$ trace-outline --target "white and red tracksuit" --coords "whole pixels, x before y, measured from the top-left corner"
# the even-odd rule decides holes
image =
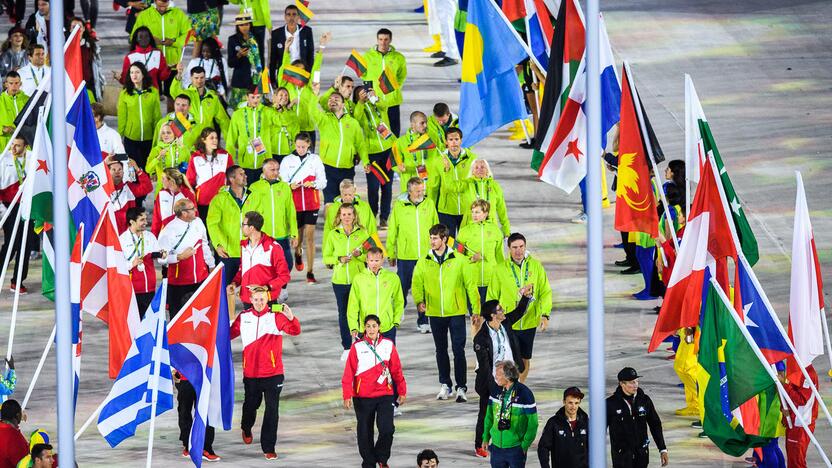
[[[264,378],[283,374],[282,351],[283,334],[294,336],[301,334],[301,325],[296,316],[290,322],[283,313],[272,313],[267,307],[260,311],[250,308],[240,313],[231,325],[230,334],[231,339],[241,337],[243,344],[243,375],[247,378]]]
[[[126,183],[123,181],[119,184],[115,185],[110,197],[115,214],[118,232],[120,234],[126,231],[128,227],[126,219],[126,211],[136,206],[136,199],[147,195],[153,191],[153,184],[148,175],[143,170],[136,170],[137,181]]]
[[[198,205],[204,206],[208,206],[210,202],[226,182],[225,170],[233,165],[232,157],[224,150],[218,149],[215,154],[210,158],[201,152],[197,151],[192,154],[190,163],[186,172],[186,177],[196,192],[196,200]]]
[[[353,344],[349,352],[342,379],[342,392],[344,401],[353,397],[362,398],[372,398],[384,396],[392,396],[394,392],[392,384],[388,379],[380,383],[378,381],[386,366],[389,370],[392,380],[395,384],[397,393],[402,396],[406,395],[406,384],[403,374],[400,360],[395,346],[391,340],[379,336],[374,344],[367,337]],[[375,347],[375,353],[370,347]]]
[[[792,412],[783,415],[783,422],[786,427],[786,451],[788,468],[807,468],[806,460],[807,449],[811,439]],[[790,382],[784,386],[788,395],[792,400],[805,421],[809,424],[809,430],[814,433],[819,406],[808,382],[803,382],[803,386]],[[818,377],[813,365],[808,365],[806,370],[815,386],[818,387]],[[791,422],[791,429],[788,427]]]
[[[25,156],[21,161],[15,162],[15,157],[8,151],[0,156],[0,201],[8,207],[20,188],[21,179],[21,175],[25,176],[26,165],[32,154],[27,151]]]
[[[324,166],[317,154],[309,153],[301,157],[294,152],[285,157],[280,166],[280,173],[281,179],[291,185],[295,183],[302,184],[310,181],[314,183],[313,187],[300,186],[292,191],[294,205],[297,212],[308,211],[316,211],[320,210],[321,200],[320,191],[326,189],[327,181]]]
[[[186,222],[179,218],[175,218],[163,228],[158,240],[159,248],[167,252],[169,256],[162,262],[168,264],[168,279],[171,286],[191,285],[200,283],[207,278],[210,269],[214,267],[215,261],[210,249],[206,228],[201,219],[197,218],[190,222]],[[190,247],[195,250],[194,255],[181,261],[177,260],[177,255],[183,252]]]
[[[122,68],[121,83],[123,84],[129,79],[129,66],[138,61],[144,64],[153,82],[154,87],[159,88],[159,84],[169,78],[171,71],[161,50],[149,46],[145,48],[137,45],[134,50],[125,55]]]
[[[137,235],[128,230],[119,236],[120,241],[123,253],[129,265],[132,265],[132,261],[138,256],[142,259],[143,271],[139,270],[138,266],[131,268],[130,273],[131,280],[135,293],[140,294],[156,291],[156,272],[154,263],[151,254],[160,250],[157,238],[150,232],[145,230]]]
[[[248,289],[248,285],[268,286],[270,291],[270,299],[276,299],[281,290],[290,280],[290,275],[282,248],[274,239],[263,233],[259,242],[255,245],[247,239],[241,240],[241,265],[234,279],[234,283],[241,286],[240,291],[240,298],[243,303],[250,303],[250,293]]]
[[[151,232],[158,237],[161,231],[169,222],[175,218],[174,209],[174,205],[178,200],[186,198],[190,200],[196,205],[196,200],[192,192],[188,188],[183,186],[180,191],[175,194],[166,189],[160,190],[156,197],[154,204],[154,208],[151,226]]]

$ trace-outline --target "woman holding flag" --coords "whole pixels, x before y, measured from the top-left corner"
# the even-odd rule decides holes
[[[148,158],[145,172],[156,179],[156,192],[158,193],[163,187],[163,178],[166,169],[171,168],[182,174],[186,173],[190,160],[191,153],[185,148],[181,138],[176,137],[171,127],[172,123],[169,122],[162,125],[159,130],[159,142],[153,147]]]

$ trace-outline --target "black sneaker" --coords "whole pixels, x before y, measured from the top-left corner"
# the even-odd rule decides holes
[[[631,267],[621,271],[620,274],[627,275],[632,275],[641,273],[641,272],[640,268],[631,266]]]
[[[443,67],[452,66],[458,64],[459,61],[457,60],[446,57],[444,57],[439,61],[433,64],[434,67]]]
[[[430,58],[436,58],[434,59],[443,58],[447,55],[443,52],[441,50],[430,55]]]

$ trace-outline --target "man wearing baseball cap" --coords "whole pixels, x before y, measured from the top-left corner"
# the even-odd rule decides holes
[[[607,398],[607,424],[609,428],[613,468],[640,468],[647,467],[649,463],[649,448],[650,440],[647,435],[647,426],[660,452],[662,466],[666,466],[668,462],[668,454],[663,435],[661,422],[652,401],[639,386],[638,380],[641,376],[632,367],[625,367],[617,375],[619,385],[613,394]]]
[[[579,407],[584,395],[579,388],[574,386],[566,389],[563,395],[563,406],[547,422],[538,444],[538,457],[542,468],[583,468],[588,467],[588,415]]]

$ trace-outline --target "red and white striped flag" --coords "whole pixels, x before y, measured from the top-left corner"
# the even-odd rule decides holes
[[[81,268],[81,310],[90,313],[107,323],[109,328],[109,375],[112,379],[116,378],[132,343],[133,335],[139,324],[140,319],[134,291],[129,274],[130,269],[123,253],[115,226],[116,224],[113,211],[108,205],[100,219],[87,248]]]

